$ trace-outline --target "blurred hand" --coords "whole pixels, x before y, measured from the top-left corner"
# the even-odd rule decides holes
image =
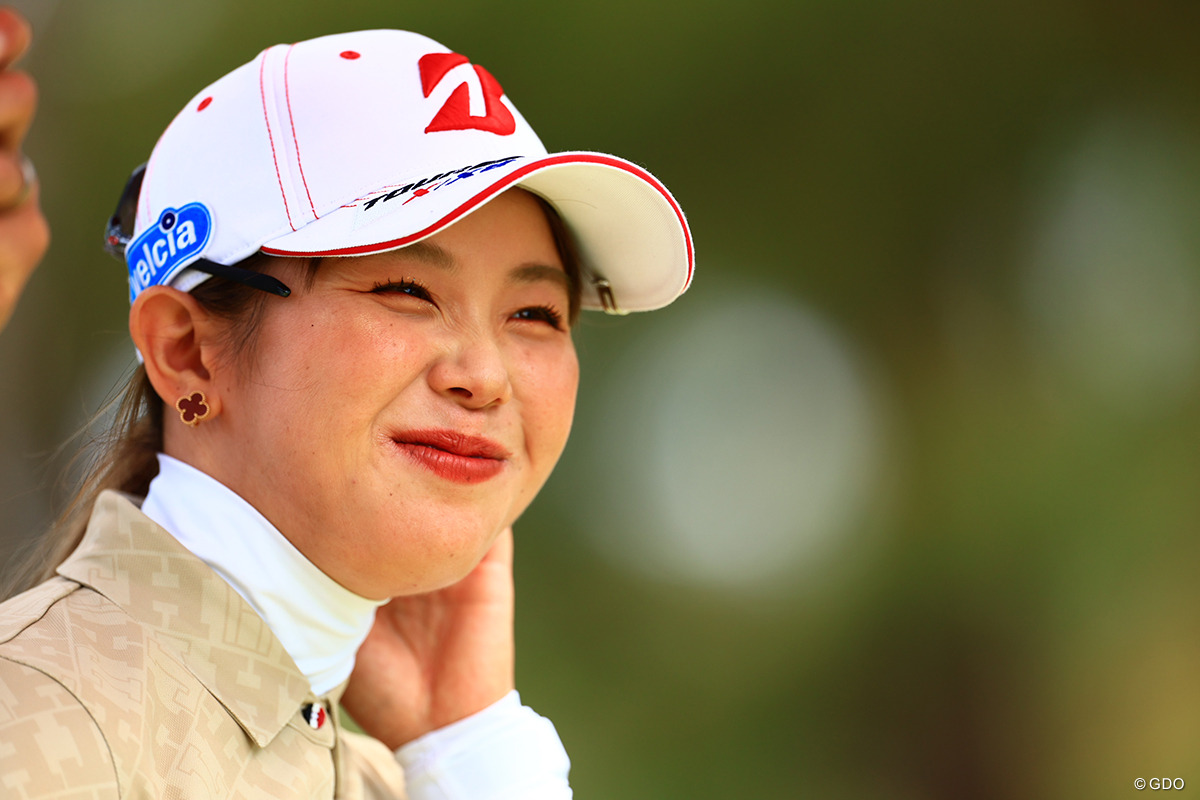
[[[23,287],[48,246],[49,228],[40,208],[36,180],[29,186],[22,168],[21,145],[32,120],[36,103],[36,88],[30,75],[10,68],[25,51],[32,40],[29,24],[10,8],[0,8],[0,330],[7,323]]]
[[[511,527],[502,533],[478,566],[459,583],[429,594],[395,598],[378,610],[372,631],[359,650],[355,669],[341,703],[366,732],[394,749],[426,733],[473,714],[496,702],[514,688],[514,594],[512,568],[513,541]]]

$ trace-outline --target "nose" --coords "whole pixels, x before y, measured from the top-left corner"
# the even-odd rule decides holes
[[[508,402],[512,396],[511,375],[499,343],[492,337],[482,333],[465,333],[452,343],[430,368],[428,378],[431,388],[439,394],[453,399],[464,407],[472,409],[481,409]]]

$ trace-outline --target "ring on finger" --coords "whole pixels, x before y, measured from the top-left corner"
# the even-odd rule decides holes
[[[24,204],[37,180],[37,174],[33,162],[23,153],[20,157],[20,170],[22,178],[22,183],[15,197],[0,210],[4,212],[15,210]]]

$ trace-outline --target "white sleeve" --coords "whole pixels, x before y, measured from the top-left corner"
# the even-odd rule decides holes
[[[569,800],[573,794],[568,782],[570,762],[553,723],[522,704],[518,693],[513,691],[489,707],[471,716],[422,736],[395,751],[395,756],[405,771],[409,800]]]

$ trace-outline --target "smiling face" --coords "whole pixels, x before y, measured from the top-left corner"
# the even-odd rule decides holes
[[[309,286],[301,264],[283,261],[276,275],[296,290],[288,299],[270,299],[248,364],[229,359],[214,377],[222,412],[199,429],[206,441],[187,459],[244,497],[328,575],[359,594],[377,598],[428,591],[457,581],[477,563],[500,531],[517,519],[543,485],[564,447],[572,420],[579,368],[568,325],[569,283],[546,216],[534,196],[512,189],[440,233],[404,249],[362,257],[324,259]]]

